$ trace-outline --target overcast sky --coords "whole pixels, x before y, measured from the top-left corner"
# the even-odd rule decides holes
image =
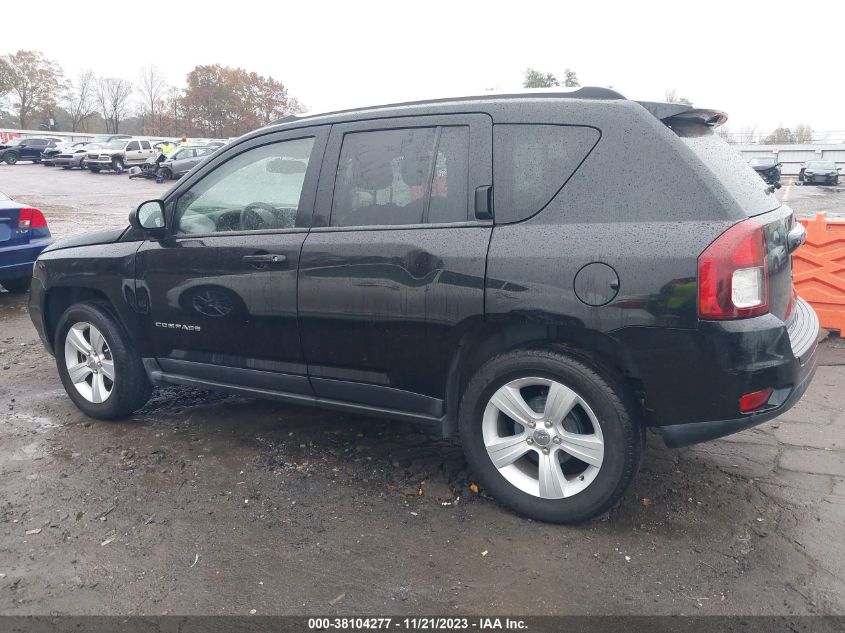
[[[183,86],[186,73],[199,63],[237,66],[279,79],[314,112],[427,97],[472,94],[491,88],[519,88],[526,66],[561,76],[566,67],[575,70],[582,85],[612,86],[630,98],[661,101],[669,88],[700,106],[726,110],[733,130],[756,124],[761,131],[806,122],[819,131],[836,130],[845,137],[845,88],[842,81],[842,21],[825,12],[844,13],[836,0],[824,0],[815,19],[800,16],[801,2],[690,1],[674,2],[601,1],[585,2],[475,2],[424,0],[413,2],[327,2],[316,0],[294,3],[245,0],[169,0],[157,1],[15,2],[3,1],[0,54],[21,49],[37,49],[60,63],[71,78],[81,69],[137,81],[140,66],[154,63],[174,85]]]

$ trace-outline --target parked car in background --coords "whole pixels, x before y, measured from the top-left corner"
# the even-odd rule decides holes
[[[208,146],[181,146],[166,155],[164,159],[158,165],[156,175],[163,180],[177,179],[189,172],[192,168],[208,159],[216,149]]]
[[[30,161],[36,163],[40,162],[42,153],[45,149],[55,147],[61,142],[59,139],[50,137],[40,137],[36,138],[13,139],[6,144],[0,145],[0,161],[4,161],[8,164],[14,164],[21,160]]]
[[[577,522],[606,512],[623,496],[640,464],[647,427],[656,427],[670,448],[701,442],[753,427],[792,408],[810,384],[817,364],[818,320],[812,308],[794,293],[790,254],[805,241],[805,229],[732,147],[714,132],[726,114],[677,104],[632,101],[608,88],[582,88],[575,91],[448,99],[300,117],[258,129],[219,150],[156,200],[141,203],[129,216],[130,227],[91,234],[55,244],[38,257],[28,313],[55,362],[68,396],[86,415],[107,420],[127,416],[147,402],[154,385],[180,384],[415,422],[459,440],[481,487],[516,512],[544,521]],[[623,168],[625,178],[607,178]]]
[[[53,242],[45,217],[40,210],[19,203],[0,192],[0,283],[8,292],[25,292],[30,286],[34,262],[42,251]]]
[[[780,185],[781,171],[781,164],[773,157],[754,157],[750,159],[749,164],[755,171],[767,184],[776,185]]]
[[[813,161],[807,161],[802,167],[799,173],[799,181],[805,184],[815,184],[838,185],[840,170],[836,165],[834,161],[824,160],[815,160]]]
[[[142,165],[147,159],[157,155],[149,140],[130,138],[128,139],[113,139],[98,149],[88,152],[84,160],[87,168],[91,171],[97,173],[104,170],[110,170],[121,171],[128,166],[137,165]]]
[[[90,142],[82,145],[66,149],[59,153],[52,159],[55,165],[63,168],[63,169],[84,168],[84,160],[89,152],[98,149],[103,146],[103,143],[96,143]]]
[[[62,153],[72,153],[73,151],[80,150],[84,147],[89,144],[87,141],[79,141],[81,142],[62,143],[49,147],[42,151],[40,161],[43,166],[55,166],[55,158]]]
[[[113,140],[118,139],[129,139],[133,138],[132,135],[124,134],[100,134],[95,136],[89,141],[93,143],[98,143],[105,144]]]

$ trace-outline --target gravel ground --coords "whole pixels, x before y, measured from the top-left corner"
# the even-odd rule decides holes
[[[845,614],[845,432],[845,348],[837,338],[825,341],[818,376],[801,402],[782,418],[731,437],[681,450],[668,450],[650,434],[641,474],[617,510],[583,526],[563,527],[540,524],[509,514],[475,487],[459,450],[408,425],[179,388],[158,389],[149,404],[129,421],[103,422],[84,417],[65,396],[52,358],[44,351],[32,327],[22,297],[0,294],[0,595],[0,614],[267,614],[393,613],[643,614]],[[25,165],[0,166],[0,190],[43,209],[57,236],[124,224],[128,208],[163,191],[164,186],[106,174],[76,173]]]

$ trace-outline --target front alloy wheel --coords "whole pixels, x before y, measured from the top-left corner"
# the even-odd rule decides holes
[[[559,382],[546,378],[529,377],[511,381],[499,388],[490,399],[483,414],[482,431],[485,447],[489,457],[501,475],[512,485],[528,494],[545,499],[561,499],[580,493],[593,482],[601,469],[604,456],[604,441],[599,420],[583,398],[573,390]]]
[[[61,316],[56,329],[55,340],[56,364],[64,387],[74,404],[87,415],[100,419],[114,419],[127,416],[142,406],[149,397],[152,389],[136,346],[110,306],[101,302],[88,302],[71,305]]]
[[[65,361],[69,378],[80,395],[89,402],[97,404],[105,402],[111,396],[115,378],[115,368],[111,350],[104,336],[95,326],[87,322],[75,323],[68,331],[65,340]]]

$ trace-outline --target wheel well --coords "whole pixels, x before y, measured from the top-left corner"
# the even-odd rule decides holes
[[[639,418],[644,419],[645,410],[643,406],[644,388],[636,370],[635,364],[612,338],[596,331],[572,330],[568,328],[550,328],[545,326],[513,325],[488,330],[460,344],[451,364],[446,389],[446,416],[443,427],[444,436],[452,436],[456,430],[459,404],[466,385],[477,370],[495,356],[511,351],[537,349],[554,350],[574,357],[590,367],[618,389],[627,399]]]
[[[46,334],[52,347],[55,341],[56,328],[61,316],[68,307],[77,303],[106,303],[110,309],[114,309],[106,295],[100,291],[88,288],[72,287],[59,287],[48,290],[45,296],[45,307],[44,314]]]

